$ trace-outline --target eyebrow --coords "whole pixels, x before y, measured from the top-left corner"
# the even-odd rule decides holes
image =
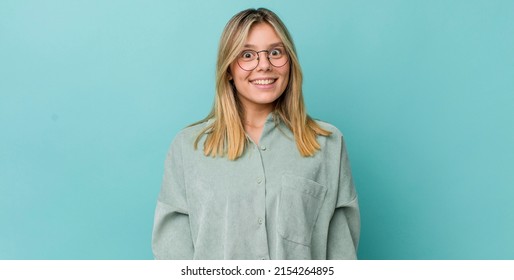
[[[270,48],[280,46],[284,47],[284,44],[282,42],[279,42],[271,44],[268,46]],[[244,47],[247,48],[256,48],[256,46],[251,44],[245,44]]]

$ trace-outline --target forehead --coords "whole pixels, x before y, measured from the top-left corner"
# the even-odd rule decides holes
[[[250,29],[245,42],[245,46],[266,47],[282,43],[282,40],[272,26],[268,23],[255,23]]]

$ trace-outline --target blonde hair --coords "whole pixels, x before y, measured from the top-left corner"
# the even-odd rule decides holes
[[[194,148],[197,149],[198,143],[204,134],[208,133],[203,150],[205,155],[214,157],[228,155],[229,160],[234,160],[242,155],[247,143],[243,122],[243,109],[238,99],[235,87],[230,80],[229,68],[239,54],[252,26],[257,23],[266,23],[271,25],[282,41],[289,56],[290,72],[288,84],[283,94],[275,101],[274,116],[278,116],[293,133],[298,150],[302,156],[312,156],[321,148],[316,138],[317,135],[327,136],[332,133],[322,128],[312,119],[307,115],[302,94],[302,74],[293,40],[286,27],[276,14],[265,8],[258,9],[248,9],[240,12],[231,18],[225,27],[220,39],[216,70],[216,93],[213,108],[206,118],[192,125],[201,123],[213,118],[212,123],[203,129],[194,142]]]

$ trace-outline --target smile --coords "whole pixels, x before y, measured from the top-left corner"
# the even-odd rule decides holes
[[[252,80],[251,82],[252,84],[261,85],[267,85],[272,84],[278,79],[259,79],[255,80]]]

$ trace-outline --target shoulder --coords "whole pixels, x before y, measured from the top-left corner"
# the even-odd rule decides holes
[[[336,151],[341,149],[345,149],[346,143],[345,138],[342,132],[334,125],[330,123],[316,119],[313,120],[322,128],[332,133],[328,136],[318,136],[318,140],[322,148],[320,149],[327,151]]]
[[[322,128],[332,133],[328,136],[318,136],[318,140],[321,146],[321,151],[329,154],[325,154],[330,157],[337,155],[339,156],[337,160],[341,160],[341,157],[346,157],[347,150],[346,149],[346,143],[345,138],[343,134],[337,127],[330,123],[319,120],[314,121]]]
[[[211,125],[213,120],[211,119],[209,120],[203,121],[195,123],[180,130],[176,135],[171,144],[173,148],[174,147],[178,148],[184,145],[191,146],[199,135],[204,132],[206,128],[207,128]]]
[[[176,135],[179,137],[188,138],[193,137],[195,138],[203,131],[213,123],[213,119],[209,119],[204,121],[198,122],[184,128]]]
[[[332,133],[331,136],[337,138],[342,138],[343,136],[342,132],[335,126],[332,124],[321,120],[315,119],[313,119],[321,128],[331,132]]]

